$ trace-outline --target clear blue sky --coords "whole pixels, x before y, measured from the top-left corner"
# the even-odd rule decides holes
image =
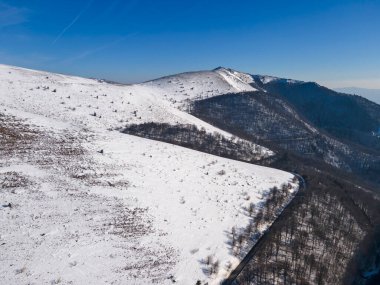
[[[356,86],[380,89],[380,1],[292,0],[286,1],[160,0],[0,0],[0,63],[84,76],[104,78],[124,82],[136,82],[184,71],[208,69],[224,66],[252,73],[267,74],[320,82],[331,87]]]

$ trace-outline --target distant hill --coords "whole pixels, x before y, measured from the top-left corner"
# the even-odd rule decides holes
[[[344,93],[357,95],[361,96],[378,104],[380,104],[380,89],[370,89],[354,87],[348,87],[344,88],[335,88],[334,90],[338,92]]]
[[[380,106],[370,101],[360,97],[336,92],[312,82],[296,83],[296,84],[283,81],[271,81],[264,86],[268,92],[278,95],[292,105],[301,117],[305,118],[316,127],[330,134],[339,139],[347,140],[363,146],[378,150],[380,149],[380,144],[378,136],[378,132],[380,125]]]

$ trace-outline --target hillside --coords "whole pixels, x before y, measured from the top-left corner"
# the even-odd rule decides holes
[[[8,284],[26,283],[59,284],[107,283],[118,284],[132,283],[137,284],[155,283],[160,284],[194,284],[199,280],[203,283],[216,284],[236,266],[260,235],[274,220],[298,189],[297,181],[291,173],[228,159],[161,142],[123,134],[119,130],[128,125],[153,122],[162,124],[195,126],[210,134],[215,134],[228,140],[234,140],[230,134],[176,108],[173,103],[156,93],[159,85],[150,83],[125,86],[94,80],[36,71],[0,65],[0,134],[1,232],[0,241],[3,248],[0,273],[1,279]],[[255,147],[249,153],[258,157],[274,155],[269,149],[246,142]],[[169,89],[165,92],[174,98],[176,92]],[[259,226],[254,229],[250,226],[254,218]],[[211,72],[218,78],[225,78],[215,72]],[[202,87],[203,92],[210,90]]]
[[[353,95],[357,95],[365,98],[378,104],[380,104],[380,90],[378,89],[372,89],[353,87],[348,87],[344,88],[334,88],[335,91],[341,93],[349,94]]]
[[[282,81],[271,81],[263,86],[267,91],[280,96],[294,106],[298,113],[322,130],[340,139],[347,140],[365,147],[380,151],[380,139],[379,135],[380,121],[380,105],[372,102],[361,97],[336,92],[312,82],[308,82],[292,84]]]
[[[8,249],[4,255],[0,276],[9,283],[29,282],[74,284],[89,283],[138,284],[218,284],[234,270],[250,249],[254,250],[252,258],[237,279],[244,284],[272,284],[282,280],[287,284],[354,284],[367,285],[379,266],[378,261],[380,224],[377,201],[380,168],[378,127],[380,115],[379,106],[360,97],[337,93],[314,83],[259,75],[252,75],[221,67],[210,71],[191,72],[169,76],[139,84],[125,85],[0,65],[0,150],[1,214],[1,243]],[[297,178],[292,173],[300,174],[305,182],[300,192]]]
[[[237,136],[269,148],[275,151],[275,156],[257,163],[301,174],[306,180],[307,190],[298,194],[258,245],[254,247],[250,260],[237,277],[238,284],[349,284],[361,285],[375,284],[379,277],[379,235],[380,231],[379,190],[380,157],[378,152],[379,138],[376,131],[378,126],[379,106],[360,97],[337,93],[316,84],[267,76],[252,75],[252,78],[262,91],[234,93],[193,101],[190,110],[192,114],[216,126]],[[233,284],[234,279],[228,279],[224,284]]]
[[[355,143],[340,139],[325,132],[317,126],[304,118],[303,113],[299,112],[283,98],[270,93],[256,92],[231,94],[196,101],[192,104],[191,113],[206,121],[235,135],[241,137],[279,152],[293,152],[307,159],[313,159],[324,162],[339,169],[359,176],[373,183],[380,183],[378,174],[380,170],[380,158],[376,149],[360,147]],[[379,141],[377,137],[373,136],[373,143]]]
[[[209,98],[230,93],[233,93],[257,90],[252,79],[249,75],[232,70],[220,67],[211,71],[203,71],[182,73],[180,74],[168,76],[144,83],[142,85],[152,88],[156,97],[164,98],[177,106],[187,107],[186,103],[196,100]]]

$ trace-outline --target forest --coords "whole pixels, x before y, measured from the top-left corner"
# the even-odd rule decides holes
[[[268,157],[268,155],[264,148],[246,140],[239,139],[236,137],[229,138],[224,136],[217,132],[211,133],[202,128],[200,130],[197,126],[191,125],[173,125],[162,123],[155,123],[150,123],[127,125],[121,132],[128,134],[165,142],[212,154],[223,157],[248,162],[252,162],[264,159]]]
[[[380,224],[379,218],[380,212],[378,201],[374,201],[371,193],[364,193],[357,188],[357,186],[324,172],[318,172],[309,167],[302,167],[302,175],[306,178],[307,187],[299,192],[282,214],[275,222],[264,239],[255,250],[255,256],[244,269],[237,279],[237,284],[330,284],[371,284],[371,278],[365,277],[371,268],[378,268],[380,264],[378,258],[372,253],[380,248],[378,241]]]
[[[377,159],[359,147],[326,135],[322,132],[312,132],[312,125],[306,125],[279,99],[258,99],[259,94],[232,94],[195,102],[191,107],[192,114],[236,136],[228,138],[216,133],[210,133],[191,125],[174,126],[166,124],[147,123],[139,125],[128,125],[121,131],[125,133],[162,141],[229,158],[276,168],[299,174],[305,179],[306,183],[265,234],[260,236],[258,229],[279,214],[279,206],[290,199],[284,184],[280,189],[274,188],[269,190],[267,203],[260,208],[246,208],[247,214],[255,212],[254,219],[243,229],[231,228],[228,234],[229,245],[233,253],[243,258],[247,252],[245,247],[249,241],[259,240],[254,247],[252,258],[235,280],[235,284],[294,284],[327,285],[331,284],[354,285],[369,285],[378,284],[380,264],[380,200],[376,185],[369,178],[374,178],[379,172]],[[337,158],[336,164],[322,157],[327,153],[334,154]],[[257,144],[275,151],[275,155],[268,158],[264,149]],[[210,260],[209,267],[210,272],[220,265]]]

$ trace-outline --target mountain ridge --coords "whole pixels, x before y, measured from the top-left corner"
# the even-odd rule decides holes
[[[84,216],[79,212],[73,221],[81,230],[77,239],[87,244],[102,244],[113,255],[111,259],[101,252],[108,265],[97,269],[103,275],[125,281],[133,275],[138,285],[156,281],[161,284],[208,282],[216,285],[236,266],[263,231],[269,228],[284,205],[292,204],[298,184],[292,173],[300,172],[313,186],[307,199],[316,200],[321,186],[333,189],[325,192],[335,198],[316,202],[343,209],[353,220],[356,236],[352,241],[356,247],[365,233],[360,231],[360,221],[374,211],[367,192],[362,201],[358,194],[363,188],[356,178],[379,183],[380,160],[377,151],[379,137],[373,132],[379,124],[380,113],[377,105],[356,97],[337,93],[316,83],[245,73],[222,67],[209,71],[181,73],[138,84],[125,85],[96,80],[0,65],[1,141],[0,178],[5,187],[17,189],[0,193],[0,198],[16,206],[6,210],[5,222],[27,231],[31,228],[20,220],[11,221],[11,211],[20,211],[22,217],[27,214],[26,208],[38,211],[36,192],[44,203],[44,213],[53,211],[50,197],[55,197],[60,218],[67,219],[67,212],[59,205],[66,205],[75,196],[78,209],[83,203]],[[70,244],[70,249],[85,259],[72,260],[59,255],[59,264],[65,268],[62,276],[67,282],[71,278],[82,278],[71,270],[86,272],[86,278],[103,278],[86,269],[87,264],[99,266],[99,258],[82,252],[77,242]],[[47,227],[37,226],[43,234],[32,236],[33,243],[45,235],[50,247],[58,251],[68,234],[60,219],[51,219],[62,226],[64,230],[54,230],[48,215],[41,215]],[[9,236],[31,251],[18,228],[4,228],[7,245],[18,254],[6,258],[17,264],[26,258]],[[45,271],[33,265],[38,258],[34,256],[20,271],[31,273],[48,282]],[[83,221],[85,216],[90,216],[96,203],[101,205],[100,220]],[[28,281],[26,276],[4,270],[9,282]],[[134,259],[123,259],[117,244],[122,244]],[[328,181],[320,180],[318,169],[331,171]],[[322,209],[333,225],[336,218]],[[153,252],[156,259],[146,259],[148,255],[140,252]],[[345,262],[353,256],[353,252],[345,252]],[[46,258],[51,265],[56,260],[49,254]],[[102,230],[94,234],[86,225]],[[341,273],[335,278],[329,275],[330,281],[343,278]],[[139,241],[130,248],[131,237]],[[346,118],[350,111],[355,113],[355,118]],[[99,238],[109,241],[105,244],[99,242]],[[68,187],[64,193],[61,186]]]
[[[217,284],[236,266],[255,240],[245,237],[245,229],[268,198],[272,190],[284,186],[284,198],[276,191],[277,204],[269,204],[271,212],[260,219],[260,228],[255,229],[258,235],[268,228],[276,217],[278,209],[292,198],[299,185],[291,173],[279,170],[225,158],[179,146],[121,133],[122,128],[128,125],[149,123],[153,122],[171,126],[195,126],[204,137],[227,143],[228,153],[237,142],[247,146],[245,153],[254,161],[264,155],[274,155],[271,151],[250,142],[236,139],[229,133],[219,129],[179,109],[164,95],[170,91],[144,85],[117,85],[95,80],[0,65],[0,185],[0,201],[7,207],[1,207],[1,242],[6,244],[8,249],[0,267],[0,273],[9,284],[28,283],[31,276],[42,283],[71,282],[82,284],[111,281],[117,284],[132,282],[136,284],[171,283],[194,284],[199,280],[204,283]],[[232,227],[240,237],[241,243],[230,246]],[[212,89],[212,84],[198,88],[202,91]],[[230,88],[220,75],[213,76]],[[170,96],[175,97],[176,93],[177,84]],[[251,206],[251,215],[246,214]]]

